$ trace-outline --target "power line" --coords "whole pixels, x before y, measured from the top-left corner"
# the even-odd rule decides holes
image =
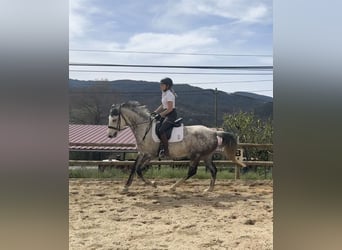
[[[71,49],[68,51],[81,52],[91,52],[112,53],[120,53],[133,54],[131,53],[138,54],[148,54],[173,55],[202,56],[212,56],[233,57],[273,57],[273,55],[263,54],[229,54],[209,53],[192,53],[172,52],[164,52],[144,51],[135,51],[127,50],[123,51],[121,50],[100,50],[80,49]]]
[[[139,94],[139,96],[153,96],[161,94],[159,93],[161,92],[143,91],[132,91],[128,92],[122,91],[117,92],[113,91],[109,91],[99,90],[100,91],[93,90],[91,91],[73,90],[69,92],[71,93],[69,94],[109,94],[128,95],[132,95]],[[177,92],[178,96],[189,95],[212,95],[214,90],[210,89],[211,90],[195,91],[185,91]],[[274,90],[257,90],[253,91],[249,90],[240,90],[237,92],[269,92]],[[218,91],[227,93],[228,94],[235,94],[235,92],[227,92],[219,90]]]
[[[142,94],[159,94],[162,92],[159,90],[153,90],[151,91],[117,91],[121,94],[133,94],[137,93]],[[99,92],[104,93],[114,93],[111,91],[116,91],[115,89],[113,90],[101,90],[87,89],[90,91],[95,91],[93,92],[89,92],[85,90],[73,90],[70,92],[74,93],[78,92],[97,93]],[[203,89],[201,90],[185,90],[180,92],[183,93],[207,93],[207,92],[211,93],[212,91],[212,89]],[[96,87],[96,85],[93,86]]]
[[[193,66],[165,65],[148,65],[142,64],[144,65],[126,64],[112,64],[92,63],[69,63],[69,66],[84,66],[105,67],[135,67],[162,68],[169,68],[196,69],[221,69],[242,70],[246,70],[244,69],[253,70],[272,70],[274,66]]]
[[[185,84],[192,85],[202,85],[221,84],[226,84],[233,83],[231,84],[238,83],[244,83],[263,82],[272,82],[274,81],[269,79],[265,79],[263,80],[244,80],[238,81],[240,80],[232,81],[226,81],[208,82],[178,82],[173,84],[178,85]],[[94,80],[93,82],[84,82],[83,81],[82,86],[90,85],[94,85],[94,81],[95,83],[96,81],[96,86],[105,85],[111,85],[116,84],[112,82],[114,81],[103,80],[105,81],[98,80]],[[121,80],[117,80],[115,81],[119,81]]]
[[[265,80],[245,80],[237,81],[239,80],[235,81],[228,81],[212,82],[207,82],[191,83],[178,83],[181,84],[190,84],[199,85],[206,84],[204,85],[211,84],[219,84],[236,83],[242,83],[259,82],[270,82],[274,80],[267,79]]]
[[[203,75],[273,75],[273,73],[228,73],[223,73],[203,72],[165,72],[145,71],[123,71],[107,70],[109,71],[103,70],[68,70],[71,72],[78,72],[89,73],[93,72],[104,73],[131,73],[136,74],[134,73],[145,74],[184,74]]]

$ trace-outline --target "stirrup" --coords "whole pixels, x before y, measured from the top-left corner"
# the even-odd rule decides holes
[[[158,157],[160,159],[165,159],[166,160],[171,159],[170,156],[166,156],[165,154],[165,150],[163,149],[162,148],[159,152]]]
[[[165,158],[165,153],[164,155],[165,150],[164,149],[160,149],[158,155],[159,158]]]

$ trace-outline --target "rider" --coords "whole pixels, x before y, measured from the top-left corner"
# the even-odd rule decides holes
[[[160,88],[162,92],[161,105],[152,113],[159,114],[155,117],[158,119],[160,117],[161,125],[159,128],[159,133],[161,141],[164,151],[162,152],[164,157],[167,158],[169,157],[168,141],[166,131],[174,125],[172,124],[177,118],[177,116],[175,104],[175,100],[176,94],[172,87],[173,83],[172,79],[167,77],[160,81]]]

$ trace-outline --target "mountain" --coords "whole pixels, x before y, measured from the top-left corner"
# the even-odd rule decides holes
[[[267,119],[273,116],[273,98],[266,96],[243,92],[238,92],[231,94],[221,91],[216,92],[212,89],[204,89],[186,84],[178,84],[173,87],[178,96],[176,102],[178,117],[183,117],[183,120],[186,125],[200,124],[213,127],[215,126],[215,96],[217,104],[217,125],[221,126],[224,114],[229,114],[241,111],[248,112],[253,112],[262,119]],[[102,81],[86,81],[71,79],[69,81],[70,107],[73,107],[74,103],[81,98],[86,99],[95,98],[102,99],[102,108],[107,114],[112,103],[121,103],[130,100],[135,100],[145,105],[151,112],[161,104],[161,96],[159,82],[136,81],[132,80]]]
[[[259,99],[265,102],[273,102],[273,98],[271,97],[257,94],[248,92],[236,92],[233,94],[238,95],[252,98],[253,99]]]

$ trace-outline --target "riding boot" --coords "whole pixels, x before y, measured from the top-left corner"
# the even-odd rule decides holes
[[[160,136],[161,141],[163,145],[164,152],[164,156],[167,157],[169,157],[168,141],[167,137],[165,133],[162,133]]]

